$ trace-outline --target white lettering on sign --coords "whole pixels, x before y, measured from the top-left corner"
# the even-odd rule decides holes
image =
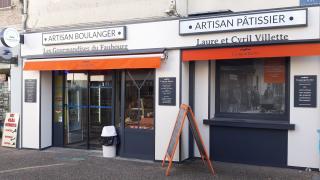
[[[63,46],[64,47],[56,46],[52,46],[44,47],[43,50],[43,54],[47,55],[62,54],[78,54],[92,52],[107,52],[124,51],[128,51],[128,45],[126,44],[116,44],[110,43],[112,44],[83,44],[79,45]]]
[[[84,30],[65,32],[45,33],[43,34],[42,41],[43,45],[51,45],[62,44],[75,43],[86,42],[105,41],[122,40],[126,39],[126,33],[125,26],[121,26],[123,27],[117,27],[105,28],[89,30]]]
[[[244,30],[255,29],[276,28],[280,27],[301,26],[307,26],[307,9],[296,9],[294,10],[286,10],[271,12],[263,12],[261,13],[257,12],[250,14],[241,15],[219,16],[214,17],[180,20],[180,35],[196,34],[203,33],[210,33],[226,31]]]
[[[7,113],[6,116],[3,129],[2,140],[2,146],[16,148],[17,137],[17,133],[19,121],[19,114],[15,113]]]

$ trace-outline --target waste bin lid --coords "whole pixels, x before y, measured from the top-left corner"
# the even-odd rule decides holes
[[[117,135],[116,131],[115,126],[104,126],[101,134],[101,137],[108,137],[117,136]]]

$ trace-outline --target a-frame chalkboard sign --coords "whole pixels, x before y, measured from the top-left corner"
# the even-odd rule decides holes
[[[176,121],[172,134],[166,153],[162,163],[162,166],[164,166],[166,160],[168,159],[169,163],[168,167],[166,171],[166,176],[169,176],[169,172],[172,165],[172,162],[174,157],[175,151],[179,141],[183,127],[186,118],[187,116],[190,125],[193,136],[195,140],[201,156],[202,161],[205,163],[206,160],[208,167],[210,170],[212,174],[214,174],[214,170],[213,168],[207,152],[204,146],[204,144],[198,127],[195,118],[194,114],[192,110],[189,106],[185,104],[181,104],[179,112]]]

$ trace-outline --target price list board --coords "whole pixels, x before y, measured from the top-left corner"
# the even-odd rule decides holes
[[[294,76],[294,107],[316,107],[317,105],[317,100],[316,102],[317,96],[317,76],[313,75],[301,75],[297,76]]]
[[[36,103],[37,99],[37,80],[35,79],[26,79],[25,82],[25,102],[32,103]]]
[[[174,77],[161,77],[163,78],[159,78],[159,105],[174,106],[176,105],[176,78]]]

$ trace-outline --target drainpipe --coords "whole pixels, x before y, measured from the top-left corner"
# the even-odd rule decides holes
[[[22,134],[22,124],[23,118],[22,120],[23,110],[23,62],[21,56],[21,45],[20,43],[20,47],[19,58],[21,59],[20,62],[18,60],[18,66],[20,66],[19,71],[20,69],[21,77],[20,75],[21,83],[21,103],[20,112],[21,110],[19,125],[19,132],[20,136],[19,141],[19,149],[21,149],[23,147],[22,140],[23,139]],[[23,0],[22,3],[23,3],[22,16],[22,32],[25,33],[27,28],[28,12],[28,0]]]
[[[22,12],[23,18],[23,31],[25,32],[27,28],[28,13],[28,5],[29,1],[27,0],[23,0],[23,14]]]

